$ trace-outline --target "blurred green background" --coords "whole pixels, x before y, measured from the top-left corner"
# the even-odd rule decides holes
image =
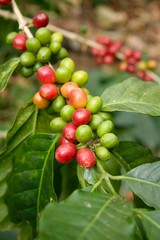
[[[160,1],[138,0],[123,1],[91,0],[86,1],[82,0],[69,0],[53,1],[47,0],[35,1],[16,1],[24,16],[33,17],[37,12],[42,11],[46,12],[49,16],[51,24],[67,30],[71,32],[75,32],[84,37],[94,40],[100,35],[108,35],[113,39],[123,41],[126,46],[132,48],[141,50],[147,58],[153,58],[160,62],[160,48],[158,35],[160,36],[159,22],[160,18],[159,13]],[[93,95],[100,95],[107,87],[125,80],[132,75],[120,72],[116,63],[111,66],[104,65],[97,66],[90,54],[90,48],[66,37],[63,45],[68,49],[70,57],[75,61],[77,71],[81,69],[88,71],[89,75],[89,81],[86,85]],[[119,112],[121,113],[113,113],[116,131],[121,140],[133,140],[151,149],[155,155],[160,156],[160,121],[159,117],[152,117],[147,115]],[[35,76],[25,79],[16,72],[11,78],[5,91],[0,94],[0,147],[4,142],[6,133],[11,127],[16,114],[19,108],[25,104],[33,95],[38,90],[39,84]],[[18,26],[17,22],[2,17],[0,12],[0,65],[11,57],[18,56],[18,52],[6,44],[5,39],[7,34],[12,31],[18,31]],[[17,232],[8,232],[4,233],[0,233],[0,240],[16,239]],[[2,6],[0,10],[12,11],[11,6]],[[160,68],[158,63],[157,72],[159,75]]]

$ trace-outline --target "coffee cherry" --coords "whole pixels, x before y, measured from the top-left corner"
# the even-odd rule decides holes
[[[58,41],[56,42],[62,43],[63,41],[63,36],[60,32],[56,32],[52,34],[51,37],[51,42],[54,41]]]
[[[112,115],[110,113],[106,112],[98,112],[98,116],[99,114],[103,119],[104,120],[112,120]]]
[[[98,126],[97,131],[97,135],[100,137],[104,136],[103,135],[112,131],[114,127],[113,122],[111,120],[108,120],[104,121]]]
[[[52,100],[56,98],[58,95],[58,89],[56,85],[50,83],[46,83],[44,84],[40,87],[39,92],[41,96],[42,97],[48,100]]]
[[[33,71],[36,72],[43,66],[43,63],[39,62],[36,62],[33,67]]]
[[[39,109],[43,109],[49,106],[49,101],[45,99],[40,96],[39,92],[37,92],[33,97],[33,102]]]
[[[56,41],[52,41],[49,46],[50,49],[53,54],[57,54],[60,50],[62,46],[61,47],[61,43]]]
[[[84,90],[80,88],[75,88],[77,89],[73,89],[69,94],[69,102],[73,107],[78,108],[84,108],[86,106],[87,102],[87,96]]]
[[[47,47],[41,47],[38,52],[37,55],[37,60],[40,62],[44,63],[48,63],[49,62],[51,58],[51,54],[52,54],[50,49]]]
[[[77,141],[81,143],[85,143],[89,141],[91,138],[92,140],[92,130],[90,126],[88,125],[83,125],[79,126],[76,130],[76,137]]]
[[[72,76],[71,81],[77,83],[81,88],[88,80],[88,73],[82,70],[80,70],[75,72],[74,72]]]
[[[21,66],[29,67],[33,66],[36,61],[36,59],[33,53],[29,52],[23,52],[25,53],[21,54],[20,59],[20,63],[23,65]]]
[[[64,108],[63,106],[60,112],[60,115],[64,120],[68,122],[72,120],[72,116],[75,111],[75,108],[73,106],[69,105],[65,105]]]
[[[65,105],[65,103],[66,103],[64,98],[62,98],[64,97],[60,95],[56,97],[56,98],[52,103],[52,108],[55,113],[59,113],[61,110]]]
[[[13,40],[17,34],[17,32],[10,32],[6,37],[6,43],[10,45],[12,45],[13,44]]]
[[[102,107],[103,102],[102,101],[101,97],[97,96],[94,96],[96,97],[92,97],[87,103],[86,108],[87,109],[92,113],[96,113],[100,111]]]
[[[70,142],[64,137],[62,135],[59,141],[59,145],[61,145],[65,143],[66,143]]]
[[[147,61],[146,64],[147,68],[151,70],[155,69],[157,66],[157,62],[154,60],[151,59]]]
[[[98,43],[103,44],[107,46],[110,46],[112,41],[111,40],[108,36],[99,36],[96,40]]]
[[[48,45],[46,44],[50,43],[51,37],[51,33],[47,28],[43,27],[41,28],[40,28],[36,31],[35,36],[40,42],[42,45]]]
[[[85,124],[87,124],[91,119],[91,115],[90,111],[89,111],[85,108],[80,108],[76,110],[73,115],[72,118],[73,123],[78,126]]]
[[[71,73],[73,73],[75,68],[75,64],[73,60],[71,58],[67,57],[63,59],[60,64],[60,67],[64,67],[70,70]]]
[[[106,64],[113,64],[115,60],[114,56],[110,54],[106,54],[108,55],[104,56],[103,62]]]
[[[94,114],[93,113],[92,118],[89,124],[89,126],[93,129],[91,130],[96,130],[101,123],[103,122],[103,118],[98,114]]]
[[[62,95],[66,98],[69,98],[69,95],[72,90],[76,88],[78,88],[78,84],[71,82],[67,82],[63,84],[60,90]]]
[[[66,143],[65,143],[61,145],[56,149],[55,153],[55,157],[58,162],[63,164],[71,162],[75,157],[77,152],[76,145],[70,142]]]
[[[64,137],[68,140],[72,142],[76,142],[76,132],[77,126],[71,122],[69,123],[67,123],[63,129],[62,134],[63,134],[63,138]]]
[[[50,126],[50,127],[53,133],[61,133],[66,124],[67,124],[66,121],[65,121],[60,117],[55,117],[52,121],[51,119]]]
[[[33,75],[34,72],[32,67],[29,68],[27,67],[22,66],[20,69],[20,73],[22,76],[27,78]]]
[[[27,50],[26,49],[26,44],[27,36],[26,35],[22,33],[19,33],[14,37],[13,42],[13,47],[18,50],[21,51]]]
[[[38,80],[42,82],[43,83],[54,83],[56,80],[55,74],[54,70],[50,67],[46,65],[47,66],[44,66],[40,68],[39,69],[37,72],[37,76]]]
[[[117,136],[115,134],[111,133],[107,133],[103,135],[100,139],[100,141],[101,145],[109,149],[114,147],[118,145],[119,141]]]
[[[56,57],[57,60],[61,60],[67,57],[68,55],[68,53],[66,49],[62,47],[58,53],[57,53],[55,57]]]
[[[26,40],[26,47],[28,51],[33,53],[36,54],[41,47],[40,41],[36,38],[30,38]]]
[[[100,159],[101,161],[105,161],[109,159],[110,157],[110,153],[107,148],[103,147],[104,146],[100,146],[95,149],[95,153],[99,160]]]
[[[34,27],[39,28],[46,27],[49,21],[48,15],[42,12],[40,12],[36,14],[33,18],[32,23]]]
[[[5,5],[10,4],[12,0],[0,0],[0,5]]]
[[[71,71],[65,67],[58,67],[56,70],[56,78],[58,83],[64,83],[68,82],[71,78]]]
[[[92,168],[96,163],[96,158],[95,154],[89,149],[87,148],[83,148],[79,150],[78,151],[76,157],[78,163],[81,167],[86,168]]]

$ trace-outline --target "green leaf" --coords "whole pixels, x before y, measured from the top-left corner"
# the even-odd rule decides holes
[[[159,239],[160,229],[160,212],[159,210],[155,211],[146,211],[138,209],[137,212],[139,214],[137,214],[140,219],[141,219],[142,223],[143,226],[148,240],[155,240]]]
[[[41,211],[47,203],[51,201],[51,199],[57,199],[53,187],[53,158],[55,145],[59,138],[59,137],[52,134],[35,134],[29,137],[16,151],[13,157],[13,168],[12,172],[9,177],[8,182],[8,186],[7,193],[5,197],[6,202],[8,206],[11,219],[14,223],[17,223],[25,220],[29,222],[34,222]]]
[[[133,216],[133,207],[131,203],[126,200],[119,197],[111,196],[105,194],[97,193],[91,193],[80,190],[74,192],[69,198],[64,201],[60,203],[51,203],[46,207],[42,213],[40,220],[39,227],[39,236],[40,240],[79,240],[83,239],[98,240],[116,239],[123,240],[132,240],[135,228],[135,224]]]
[[[9,79],[12,74],[17,67],[20,61],[20,59],[18,58],[13,58],[9,60],[1,65],[0,66],[0,91],[3,91],[6,87]]]
[[[147,148],[140,145],[134,142],[128,141],[123,141],[119,143],[119,144],[112,152],[115,158],[120,165],[127,171],[128,171],[136,167],[145,163],[150,163],[156,161],[156,159],[153,155],[151,151]]]
[[[160,103],[159,99],[160,93],[160,85],[150,82],[145,82],[141,81],[135,78],[131,78],[126,80],[121,83],[117,84],[106,89],[103,93],[101,97],[102,97],[104,104],[102,110],[103,111],[117,111],[134,112],[152,115],[155,116],[160,116]]]
[[[135,168],[128,172],[125,176],[121,176],[121,179],[124,179],[134,193],[140,198],[149,206],[153,207],[156,209],[160,209],[160,200],[159,202],[160,196],[160,161],[152,163],[147,163]]]

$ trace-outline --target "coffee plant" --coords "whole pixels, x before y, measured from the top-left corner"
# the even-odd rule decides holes
[[[17,32],[11,32],[6,37],[6,43],[12,45],[21,56],[9,59],[0,66],[0,88],[3,92],[12,74],[17,69],[22,76],[28,78],[34,74],[41,85],[34,95],[18,112],[11,128],[7,133],[5,146],[0,151],[0,231],[19,229],[18,240],[73,240],[78,239],[105,240],[140,240],[144,239],[151,240],[159,240],[160,228],[160,159],[152,154],[151,150],[131,141],[120,141],[114,124],[114,119],[111,113],[115,111],[140,113],[160,117],[160,87],[157,82],[152,82],[147,74],[141,75],[144,81],[134,77],[106,88],[101,96],[93,96],[85,86],[89,77],[87,72],[77,68],[73,60],[69,56],[67,49],[63,47],[63,35],[59,32],[52,33],[47,27],[49,20],[48,16],[42,12],[36,14],[33,18],[31,25],[27,25],[15,1],[2,0],[0,4],[12,6],[20,28]],[[116,52],[122,48],[121,43],[112,42],[109,38],[100,37],[97,42],[104,45],[103,49],[92,49],[92,53],[96,58],[96,62],[111,64],[114,60]],[[127,60],[120,66],[121,70],[133,71],[137,67],[136,73],[140,74],[140,68],[141,52],[128,50],[124,53]],[[154,62],[150,62],[150,68],[155,66]]]

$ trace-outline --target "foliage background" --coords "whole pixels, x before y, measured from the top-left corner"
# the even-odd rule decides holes
[[[100,35],[108,35],[113,39],[123,41],[126,47],[134,48],[143,51],[144,58],[153,58],[160,62],[160,31],[159,27],[160,15],[160,1],[138,0],[123,1],[107,0],[91,0],[87,1],[83,0],[59,0],[25,1],[16,0],[24,16],[33,17],[36,12],[41,11],[48,13],[50,19],[50,23],[70,31],[75,32],[87,38],[94,40]],[[118,65],[106,66],[107,65],[98,66],[94,63],[94,59],[92,59],[88,47],[79,43],[78,41],[73,41],[69,39],[65,38],[64,45],[68,49],[70,56],[74,59],[77,69],[82,69],[89,72],[89,83],[85,86],[95,95],[100,95],[106,87],[127,79],[130,75],[126,73],[121,73],[118,69]],[[159,117],[153,117],[146,115],[131,113],[114,113],[115,124],[119,138],[122,140],[133,140],[141,144],[150,148],[155,155],[160,156],[160,140],[159,136],[160,130],[160,121]],[[7,88],[0,96],[0,146],[2,146],[6,132],[11,126],[17,110],[29,99],[30,99],[37,90],[39,84],[35,76],[28,79],[22,78],[16,71],[11,78]],[[12,56],[17,56],[17,52],[11,47],[6,44],[5,39],[6,35],[11,31],[17,31],[18,27],[17,23],[13,21],[4,19],[0,16],[0,64]],[[0,240],[16,239],[16,233],[0,233]],[[159,63],[156,72],[160,73],[160,67]],[[9,6],[6,6],[2,9],[11,10]]]

